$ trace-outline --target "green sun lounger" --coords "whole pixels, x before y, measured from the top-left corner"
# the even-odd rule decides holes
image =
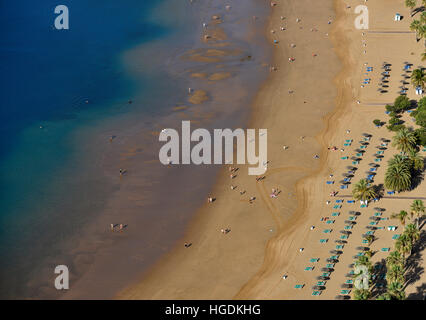
[[[368,244],[368,240],[367,239],[363,239],[362,242],[364,244]]]
[[[339,256],[340,255],[333,255],[329,257],[331,258],[329,259],[338,260]]]
[[[399,234],[396,234],[392,236],[393,241],[394,240],[396,240],[401,236]]]
[[[324,272],[324,274],[323,272],[321,276],[325,277],[329,277],[330,275],[330,273],[328,272]]]
[[[341,205],[334,205],[333,209],[334,208],[335,209],[339,209],[343,206]]]
[[[343,228],[346,230],[351,230],[352,228],[352,226],[351,225],[347,225]]]
[[[353,161],[352,164],[354,165],[358,165],[359,163],[359,161]]]
[[[341,157],[342,160],[346,160],[350,158],[347,156],[344,157]]]
[[[309,261],[312,263],[318,262],[320,259],[318,258],[311,258]]]
[[[353,139],[346,139],[345,142],[353,142]]]
[[[373,221],[368,224],[374,226],[378,224],[378,222],[375,222]]]
[[[346,295],[350,294],[351,290],[343,289],[345,290],[341,290],[341,294]]]
[[[326,263],[326,268],[334,268],[335,264],[331,263],[327,264]]]
[[[321,295],[321,291],[313,291],[312,294],[312,296],[317,296]]]
[[[335,217],[340,215],[340,212],[333,212],[332,215],[333,216]]]
[[[363,156],[363,153],[357,153],[356,156],[361,157]]]
[[[366,208],[368,206],[364,204],[363,204],[359,207],[362,208]]]
[[[344,143],[344,146],[351,146],[351,143]]]
[[[332,231],[332,229],[327,229],[323,230],[323,233],[331,233]]]
[[[343,240],[348,239],[348,235],[341,235],[340,238],[341,239]]]
[[[359,149],[366,149],[368,147],[364,145],[359,147],[361,148]]]
[[[382,248],[381,251],[385,252],[389,252],[390,250],[390,248]]]
[[[351,279],[349,279],[344,282],[347,284],[353,284],[353,280]]]
[[[327,243],[328,239],[320,239],[320,243]]]
[[[314,267],[308,266],[309,267],[305,267],[304,270],[305,271],[313,271]]]
[[[350,221],[354,221],[358,218],[355,216],[350,216],[349,219]]]
[[[335,220],[328,220],[327,219],[326,224],[333,224]]]
[[[296,284],[294,288],[299,289],[301,289],[306,285],[302,284]]]
[[[318,281],[316,284],[316,285],[321,286],[325,286],[326,282],[327,281]]]
[[[374,234],[374,230],[370,230],[372,231],[368,231],[367,230],[366,235],[373,235]]]
[[[381,162],[383,160],[381,158],[377,158],[373,161],[377,162]]]
[[[344,248],[344,245],[336,245],[336,250],[340,250]]]
[[[375,212],[374,215],[376,217],[382,216],[382,213],[380,212]]]

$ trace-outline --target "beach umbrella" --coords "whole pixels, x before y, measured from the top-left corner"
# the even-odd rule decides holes
[[[321,271],[326,272],[332,272],[335,270],[333,268],[329,268],[323,267],[325,268],[321,268]]]
[[[335,243],[344,244],[346,244],[348,242],[344,240],[335,240]]]
[[[371,230],[376,230],[377,228],[373,226],[367,226],[366,229]]]
[[[384,208],[378,207],[374,207],[374,210],[383,212],[387,210]]]
[[[368,133],[363,133],[362,135],[365,137],[372,137],[372,135]]]
[[[329,258],[328,259],[327,257],[326,262],[333,263],[338,263],[339,261],[340,260]]]
[[[346,225],[347,224],[354,225],[357,223],[355,221],[345,220]]]
[[[352,234],[352,232],[344,230],[339,231],[343,234],[348,235]]]
[[[329,277],[323,276],[319,276],[315,279],[320,280],[329,280]]]
[[[363,251],[367,251],[369,249],[366,247],[359,246],[355,249]]]
[[[350,212],[349,210],[349,214],[353,215],[357,215],[360,213],[352,210]]]
[[[332,254],[338,254],[339,255],[343,253],[342,251],[336,250],[330,250],[329,252]]]
[[[341,288],[346,289],[351,289],[352,288],[352,284],[343,284],[342,283]]]
[[[322,286],[316,285],[311,288],[314,290],[324,290],[325,288],[325,286]]]

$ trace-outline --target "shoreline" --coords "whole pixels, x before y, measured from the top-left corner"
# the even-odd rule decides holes
[[[196,296],[200,299],[215,299],[246,298],[240,289],[242,285],[251,281],[252,277],[263,264],[263,259],[258,259],[264,255],[264,247],[273,243],[273,239],[283,234],[284,223],[289,223],[298,213],[290,214],[296,209],[294,204],[295,200],[291,199],[293,203],[288,205],[287,212],[284,218],[275,212],[276,208],[269,208],[267,203],[264,209],[271,212],[271,216],[267,218],[262,218],[262,223],[263,227],[273,226],[272,229],[278,229],[279,234],[274,230],[271,239],[271,233],[266,233],[256,238],[256,243],[252,244],[251,248],[253,254],[253,246],[256,246],[254,257],[245,257],[245,260],[258,260],[252,261],[251,272],[244,270],[245,276],[243,276],[235,282],[233,290],[228,290],[222,286],[211,291],[216,291],[213,295],[201,290],[197,291]],[[143,282],[161,278],[161,274],[167,274],[174,271],[169,266],[185,259],[190,259],[181,244],[183,242],[183,238],[180,244],[176,244],[175,248],[148,271],[142,278],[138,285],[127,288],[118,294],[117,298],[132,299],[183,299],[195,296],[180,291],[176,288],[172,289],[167,293],[162,293],[163,289],[153,289],[154,285],[149,283],[153,292],[146,288]],[[195,239],[200,240],[202,231],[216,224],[207,216],[212,210],[204,205],[197,213],[187,229],[184,239]],[[263,102],[259,101],[259,93],[264,91],[274,83],[282,81],[277,75],[271,74],[259,90],[252,108],[249,127],[254,128],[261,128],[262,119],[264,111],[262,108]],[[267,177],[272,170],[289,175],[295,175],[291,178],[295,183],[301,179],[301,171],[304,176],[311,173],[311,169],[306,168],[309,166],[301,166],[293,164],[288,166],[270,169],[266,173]],[[222,169],[212,190],[212,194],[218,195],[218,202],[230,192],[224,191],[223,187],[229,180],[223,172]],[[269,18],[268,29],[279,21],[279,14],[275,7]],[[288,68],[287,63],[283,58],[277,57],[277,52],[274,55],[274,64],[280,63],[283,70]],[[268,197],[265,190],[261,187],[262,190],[256,190],[263,193],[263,199]],[[273,37],[265,30],[268,41],[272,42]],[[189,282],[193,285],[193,281],[187,279],[188,289],[190,288]],[[294,229],[295,225],[291,224],[289,229]],[[193,257],[193,259],[200,259],[201,254],[197,257]],[[260,189],[257,184],[253,190]],[[245,172],[246,168],[244,167],[239,170]],[[153,281],[159,287],[159,281]],[[290,20],[287,13],[286,22]],[[322,22],[326,25],[326,20]],[[271,127],[267,127],[269,132]],[[254,176],[250,178],[254,181]],[[321,34],[325,33],[322,29]],[[299,202],[301,197],[298,195]],[[215,269],[212,266],[210,270]],[[234,270],[235,274],[239,272]],[[295,18],[294,14],[291,19]],[[258,219],[255,223],[259,223]],[[178,271],[177,274],[181,275]]]

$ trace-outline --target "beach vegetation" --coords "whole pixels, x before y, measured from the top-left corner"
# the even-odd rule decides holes
[[[399,192],[403,191],[410,190],[411,186],[411,173],[409,169],[405,166],[393,166],[389,166],[385,174],[385,188]]]
[[[423,68],[414,69],[411,75],[411,82],[412,84],[415,88],[420,87],[423,89],[425,88],[425,84],[426,76],[424,72]]]
[[[393,138],[393,146],[404,153],[405,154],[409,153],[411,151],[416,149],[416,146],[417,138],[413,130],[408,128],[402,128],[402,129],[398,131],[396,135]]]
[[[412,249],[412,242],[408,235],[407,234],[403,233],[397,240],[395,244],[395,249],[401,253],[405,261],[405,258],[406,254],[410,254]]]
[[[400,224],[405,225],[406,221],[406,220],[408,217],[408,212],[403,210],[402,210],[398,213],[393,213],[391,216],[392,219],[397,219],[402,223]]]
[[[353,189],[352,192],[353,198],[360,201],[368,201],[376,198],[377,197],[377,193],[374,187],[368,183],[366,179],[361,179],[360,181],[355,184]]]
[[[368,300],[370,298],[371,294],[371,292],[367,289],[355,289],[354,292],[354,299],[357,300]]]
[[[394,104],[395,111],[398,113],[410,109],[411,105],[411,101],[410,100],[407,96],[403,95],[400,95],[395,99]]]
[[[422,200],[414,200],[410,207],[412,215],[415,215],[416,217],[416,223],[418,229],[419,227],[420,222],[421,218],[425,215],[425,208],[424,204]]]
[[[402,283],[398,281],[394,282],[391,282],[388,286],[388,292],[393,299],[400,300],[404,300],[406,296],[405,295],[404,288]]]

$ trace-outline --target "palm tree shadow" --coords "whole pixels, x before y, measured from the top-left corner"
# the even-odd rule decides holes
[[[421,253],[426,247],[426,230],[421,231],[419,239],[413,246],[412,254],[408,257],[406,265],[406,269],[405,278],[406,278],[405,289],[408,285],[412,285],[421,279],[421,276],[424,272],[424,268],[422,264]],[[424,287],[426,284],[423,284],[419,287],[418,286],[415,294],[411,294],[408,298],[413,299],[421,293],[423,299],[424,291]],[[418,291],[420,287],[423,288],[423,292]]]

